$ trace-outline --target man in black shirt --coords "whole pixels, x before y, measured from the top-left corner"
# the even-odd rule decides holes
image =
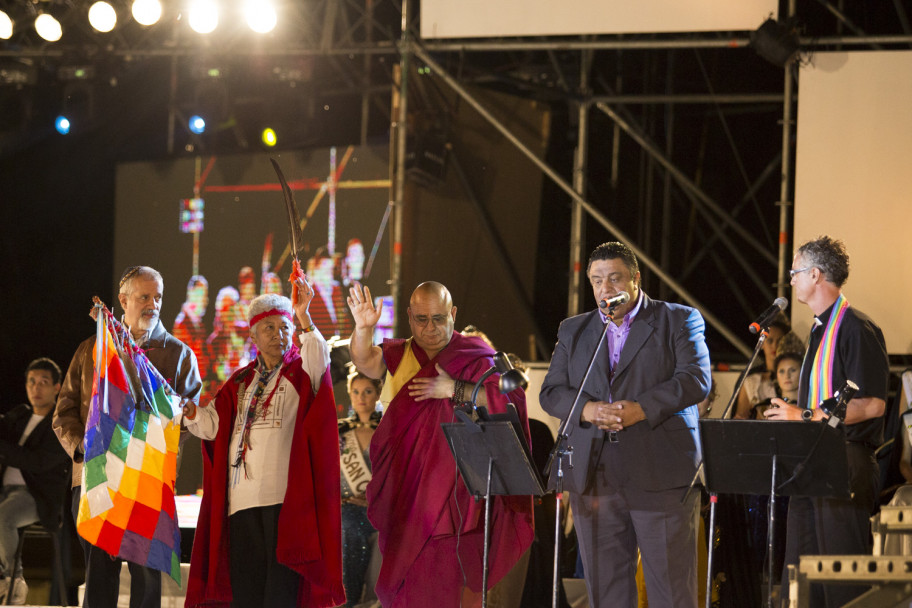
[[[816,317],[801,370],[798,403],[789,404],[780,399],[772,399],[773,406],[764,415],[771,419],[821,421],[828,417],[818,406],[851,380],[860,388],[848,404],[845,416],[846,443],[851,499],[793,497],[790,502],[787,525],[785,567],[798,564],[800,555],[863,555],[872,553],[869,518],[875,506],[879,471],[873,451],[883,442],[883,418],[889,379],[889,367],[883,332],[870,318],[850,306],[840,290],[849,274],[849,259],[843,242],[824,236],[803,244],[795,254],[790,275],[797,299],[809,306]],[[839,607],[865,592],[866,586],[813,585],[810,606]],[[783,597],[788,597],[787,569],[783,574]]]
[[[61,385],[61,371],[57,364],[48,358],[40,358],[31,362],[26,370],[26,387],[29,404],[16,407],[0,418],[0,537],[0,602],[3,601],[14,578],[13,592],[10,601],[13,605],[25,604],[28,587],[22,576],[22,564],[14,571],[14,556],[19,539],[18,528],[40,521],[48,531],[56,532],[59,527],[70,474],[70,459],[59,443],[51,427],[52,414]]]

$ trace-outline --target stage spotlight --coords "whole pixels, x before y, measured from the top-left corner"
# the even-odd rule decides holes
[[[206,129],[206,122],[200,115],[194,115],[190,117],[188,123],[188,127],[191,132],[195,134],[199,135],[204,133]]]
[[[55,123],[55,128],[59,134],[64,135],[68,134],[70,132],[71,124],[68,118],[63,115],[61,115],[56,118]]]
[[[200,34],[208,34],[215,30],[218,24],[219,17],[217,4],[212,0],[192,0],[189,10],[189,26],[196,32]]]
[[[0,39],[7,39],[11,38],[13,30],[13,23],[11,19],[7,13],[0,11]]]
[[[277,23],[277,15],[274,6],[270,0],[245,0],[244,7],[244,12],[248,26],[255,32],[262,34],[268,33],[274,29]]]
[[[62,33],[61,24],[52,15],[45,13],[41,13],[35,20],[35,28],[40,37],[50,42],[55,42],[61,39]]]
[[[132,14],[135,20],[142,25],[146,26],[150,26],[158,22],[162,14],[162,6],[160,0],[134,0],[132,7]]]
[[[100,0],[91,5],[88,12],[88,16],[89,22],[95,30],[104,33],[110,32],[116,26],[117,16],[115,11],[110,3]]]
[[[275,131],[271,128],[266,128],[262,131],[261,138],[262,142],[268,147],[274,147],[277,142],[277,137]]]

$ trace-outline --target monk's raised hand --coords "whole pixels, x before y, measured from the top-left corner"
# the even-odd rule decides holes
[[[437,377],[423,378],[415,378],[409,384],[409,395],[416,401],[420,401],[428,399],[449,399],[453,396],[455,388],[455,380],[438,364],[434,364],[438,373]]]
[[[372,328],[376,326],[379,321],[382,311],[383,306],[381,301],[379,306],[375,307],[368,287],[364,286],[356,282],[350,287],[347,301],[355,322],[356,328]]]

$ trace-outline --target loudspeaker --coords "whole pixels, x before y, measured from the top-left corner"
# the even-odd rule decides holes
[[[758,29],[750,34],[751,45],[760,57],[780,67],[784,67],[797,53],[799,49],[799,39],[796,29],[789,24],[782,24],[771,18],[765,21]]]

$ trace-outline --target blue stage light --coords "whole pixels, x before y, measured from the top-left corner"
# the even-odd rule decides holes
[[[71,124],[69,120],[66,116],[61,115],[56,118],[55,123],[55,128],[60,135],[65,135],[70,132]]]
[[[205,132],[206,126],[205,120],[201,117],[197,115],[193,115],[189,120],[188,126],[190,131],[195,134],[199,135]]]

